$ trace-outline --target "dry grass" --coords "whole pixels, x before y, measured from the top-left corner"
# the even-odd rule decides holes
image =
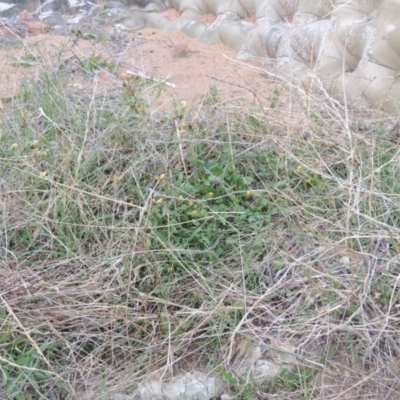
[[[209,91],[200,106],[179,105],[172,115],[153,115],[143,94],[147,82],[130,82],[120,94],[83,96],[73,92],[62,69],[43,70],[36,81],[30,80],[13,100],[11,113],[2,116],[0,156],[0,219],[1,223],[0,282],[0,358],[3,398],[30,399],[83,398],[107,399],[115,392],[131,394],[143,377],[158,371],[166,378],[178,370],[230,371],[236,343],[245,338],[271,346],[291,347],[298,363],[295,369],[263,384],[225,382],[226,388],[244,399],[399,399],[399,238],[399,194],[398,118],[344,109],[332,99],[305,96],[298,88],[277,83],[275,92],[259,100],[265,107],[241,108],[219,104],[216,88]]]

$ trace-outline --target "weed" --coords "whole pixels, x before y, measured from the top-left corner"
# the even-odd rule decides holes
[[[88,75],[93,75],[100,71],[106,71],[112,73],[114,72],[116,66],[114,62],[108,60],[97,54],[93,54],[88,57],[84,59],[79,59],[79,64],[83,71]]]
[[[219,366],[217,369],[221,375],[228,384],[230,397],[237,400],[247,400],[254,399],[257,388],[257,385],[254,381],[250,380],[250,382],[241,377],[235,376],[223,368]]]
[[[189,56],[189,55],[193,52],[189,50],[189,43],[183,44],[176,45],[170,38],[169,41],[174,49],[174,53],[175,57],[180,58],[185,58]]]
[[[17,67],[29,67],[33,66],[40,65],[43,63],[43,59],[40,57],[30,53],[29,54],[22,56],[18,58],[15,58],[10,62],[12,66]]]
[[[205,95],[203,96],[202,101],[203,101],[205,105],[214,106],[212,105],[217,105],[220,101],[219,96],[218,89],[215,85],[211,85],[208,89]]]
[[[272,93],[269,97],[270,104],[270,108],[273,109],[277,108],[279,105],[280,91],[278,88],[274,88],[273,92]]]
[[[380,123],[373,129],[377,136],[370,140],[350,131],[335,109],[323,110],[308,102],[307,115],[293,133],[278,114],[285,95],[282,87],[268,101],[268,110],[242,109],[239,114],[220,104],[218,89],[212,86],[197,108],[177,101],[175,109],[160,116],[150,111],[152,106],[145,94],[151,87],[161,91],[165,85],[152,79],[128,78],[120,91],[89,97],[72,89],[63,68],[43,69],[37,79],[27,82],[10,102],[10,111],[2,117],[0,155],[0,294],[0,333],[2,389],[8,398],[30,399],[68,396],[76,387],[84,389],[85,382],[102,380],[95,395],[117,388],[131,393],[143,377],[157,369],[171,372],[188,367],[225,366],[214,369],[233,397],[247,399],[273,395],[282,398],[327,398],[345,393],[360,398],[367,392],[366,384],[376,387],[377,399],[391,381],[390,390],[397,394],[395,368],[398,321],[399,186],[398,143],[385,137]],[[249,380],[235,374],[223,349],[233,346],[239,334],[250,338],[257,343],[289,342],[300,360],[274,379],[260,384],[249,371]],[[114,64],[94,54],[80,64],[88,76],[100,70],[114,71]]]

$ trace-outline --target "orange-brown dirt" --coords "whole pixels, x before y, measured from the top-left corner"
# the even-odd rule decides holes
[[[126,77],[133,73],[167,82],[166,91],[174,96],[162,96],[157,101],[158,107],[166,107],[173,100],[192,102],[198,100],[212,84],[217,87],[219,100],[241,105],[260,102],[256,97],[266,98],[271,94],[274,83],[261,73],[264,67],[261,59],[255,58],[245,62],[236,59],[235,51],[223,45],[214,45],[202,44],[180,32],[166,32],[147,28],[136,32],[113,32],[114,39],[98,40],[58,36],[48,33],[35,35],[28,32],[26,38],[19,38],[17,34],[11,35],[19,43],[6,46],[0,48],[0,69],[2,73],[0,89],[0,98],[4,104],[17,94],[23,82],[27,79],[38,79],[41,68],[47,68],[48,72],[56,67],[61,58],[70,70],[68,85],[79,91],[91,90],[95,87],[97,92],[120,90]],[[91,77],[79,72],[79,62],[91,56],[117,64],[115,72],[101,71]],[[29,54],[38,57],[38,62],[28,65],[24,62]],[[176,12],[171,10],[167,12],[170,18],[177,18]],[[211,16],[202,16],[202,20],[209,20]]]

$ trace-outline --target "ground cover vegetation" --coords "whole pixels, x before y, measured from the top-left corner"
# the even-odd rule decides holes
[[[0,302],[0,383],[6,400],[71,398],[89,388],[97,399],[107,399],[110,392],[132,393],[143,377],[162,367],[166,376],[174,371],[196,369],[215,373],[226,383],[225,391],[238,399],[391,398],[398,398],[399,326],[399,242],[400,234],[399,129],[396,118],[373,114],[351,113],[327,96],[323,102],[304,95],[296,124],[285,120],[279,110],[287,105],[289,89],[278,81],[265,107],[235,107],[219,100],[217,87],[210,88],[198,105],[177,102],[169,112],[155,113],[145,93],[150,85],[159,93],[167,89],[160,83],[133,77],[111,93],[79,92],[69,87],[63,61],[56,68],[42,68],[36,78],[28,79],[14,98],[4,104],[0,142]],[[272,344],[291,344],[297,364],[282,371],[276,378],[260,384],[236,375],[231,366],[231,346],[242,338]],[[86,77],[105,67],[112,72],[116,64],[91,56],[80,64]]]

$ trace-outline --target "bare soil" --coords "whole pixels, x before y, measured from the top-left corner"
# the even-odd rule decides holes
[[[135,32],[111,32],[111,39],[97,40],[59,36],[50,33],[35,35],[29,34],[25,39],[11,34],[13,42],[0,48],[0,68],[2,75],[0,89],[0,97],[4,104],[16,95],[26,79],[37,79],[42,68],[55,69],[61,58],[70,70],[69,83],[77,90],[93,90],[94,84],[97,92],[119,90],[127,76],[134,74],[154,78],[155,82],[159,80],[167,83],[168,96],[164,96],[156,103],[161,107],[168,106],[167,102],[176,101],[193,102],[200,99],[211,86],[217,87],[219,101],[228,101],[239,105],[257,103],[257,95],[263,97],[272,90],[274,83],[253,67],[264,69],[262,59],[255,58],[245,62],[236,59],[235,51],[223,45],[211,45],[200,43],[180,32],[165,32],[148,28]],[[109,61],[118,67],[113,71],[100,71],[90,76],[80,73],[77,67],[80,61],[85,60],[90,56]],[[30,55],[35,55],[39,61],[28,64],[24,62]],[[207,16],[201,16],[208,20]]]

